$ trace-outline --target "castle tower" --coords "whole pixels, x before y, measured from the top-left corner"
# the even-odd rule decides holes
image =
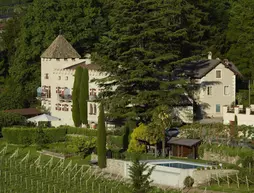
[[[59,92],[63,92],[61,88],[68,88],[71,90],[73,82],[73,77],[72,73],[65,70],[64,69],[79,63],[87,64],[88,61],[85,59],[81,59],[81,57],[68,41],[64,37],[63,35],[58,35],[54,41],[51,44],[44,52],[41,56],[41,96],[40,96],[42,103],[40,104],[50,111],[52,115],[55,115],[55,107],[59,102],[59,94],[57,88],[60,88]],[[56,70],[59,72],[55,75]],[[69,109],[71,109],[71,105],[69,105]]]

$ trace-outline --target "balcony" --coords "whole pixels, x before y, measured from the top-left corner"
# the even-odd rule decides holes
[[[91,102],[97,100],[97,96],[95,95],[89,95],[89,101]]]
[[[61,102],[72,102],[72,95],[64,95],[60,93],[60,94],[57,95],[57,99]]]
[[[37,100],[46,101],[50,100],[51,96],[50,86],[41,86],[43,87],[38,87],[37,90],[37,96],[36,98]]]
[[[50,99],[50,97],[49,99],[46,92],[41,92],[43,93],[38,93],[36,99],[42,101],[46,101]]]

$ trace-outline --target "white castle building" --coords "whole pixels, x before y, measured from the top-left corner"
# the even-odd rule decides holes
[[[99,110],[98,105],[94,102],[95,96],[99,94],[100,90],[99,86],[90,81],[94,79],[99,79],[105,77],[105,73],[98,72],[99,66],[91,62],[90,56],[91,55],[87,54],[85,59],[81,59],[81,57],[68,41],[60,34],[41,56],[41,87],[37,88],[38,97],[41,101],[42,105],[52,114],[50,115],[57,117],[61,119],[61,121],[56,121],[52,122],[52,126],[67,125],[74,126],[74,123],[72,119],[72,92],[74,80],[75,69],[79,66],[83,67],[88,69],[89,75],[89,91],[88,112],[88,121],[90,124],[97,123]]]

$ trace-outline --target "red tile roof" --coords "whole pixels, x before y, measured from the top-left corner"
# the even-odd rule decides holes
[[[27,108],[23,109],[18,109],[4,110],[4,112],[10,112],[19,114],[24,116],[33,115],[37,115],[42,114],[42,112],[35,108]]]

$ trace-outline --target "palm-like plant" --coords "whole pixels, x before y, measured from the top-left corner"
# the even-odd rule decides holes
[[[154,169],[155,166],[151,167],[144,162],[143,163],[141,162],[140,161],[138,157],[136,157],[132,162],[132,166],[130,166],[130,177],[132,181],[132,183],[133,193],[147,193],[150,189],[150,183],[152,182],[150,179],[151,174]]]
[[[166,128],[171,126],[172,119],[171,114],[170,108],[168,106],[164,105],[160,106],[158,106],[155,110],[153,114],[152,121],[151,125],[153,126],[151,127],[153,130],[154,136],[157,136],[159,140],[162,140],[162,156],[165,157],[165,130]]]

